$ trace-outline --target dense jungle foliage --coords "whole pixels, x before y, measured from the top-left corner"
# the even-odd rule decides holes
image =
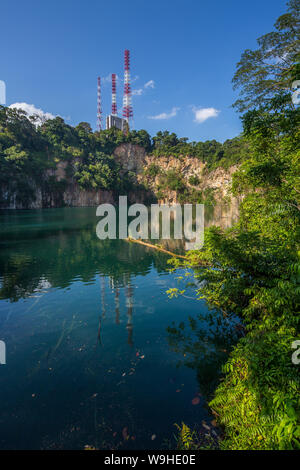
[[[163,132],[159,131],[156,136],[153,137],[153,148],[152,153],[157,156],[163,155],[167,156],[180,157],[188,156],[197,158],[202,162],[206,162],[206,170],[212,170],[220,166],[224,168],[227,168],[242,161],[247,157],[248,151],[247,141],[241,136],[226,140],[223,144],[214,140],[202,142],[187,142],[188,138],[178,138],[175,133]]]
[[[226,449],[300,449],[300,364],[291,359],[300,338],[300,110],[291,100],[294,81],[300,78],[299,56],[300,38],[299,30],[300,12],[300,0],[290,0],[287,13],[277,19],[274,31],[259,38],[257,50],[246,50],[239,61],[233,82],[241,94],[234,106],[243,114],[243,135],[222,144],[215,141],[192,143],[169,132],[159,132],[152,140],[146,131],[131,131],[126,135],[115,129],[94,133],[88,123],[81,123],[74,127],[67,125],[60,116],[39,126],[20,111],[0,106],[0,185],[14,187],[20,199],[28,197],[31,190],[29,178],[41,183],[47,170],[53,169],[60,160],[70,162],[75,168],[74,176],[82,188],[116,189],[131,183],[121,179],[118,167],[112,155],[117,145],[126,142],[136,143],[155,155],[194,156],[207,163],[208,169],[240,163],[233,179],[232,192],[242,198],[239,221],[233,228],[225,230],[213,227],[206,231],[204,249],[190,253],[185,266],[193,269],[197,282],[198,298],[204,298],[212,309],[219,309],[230,321],[231,315],[238,315],[243,323],[241,336],[224,367],[224,375],[210,403],[217,420],[225,431],[221,446]],[[181,443],[186,449],[195,446],[187,427],[181,433]],[[183,189],[174,174],[168,174],[166,183],[178,190]],[[184,292],[172,288],[168,293],[172,296]],[[48,178],[46,184],[64,185]],[[151,170],[155,174],[157,170],[154,165]]]
[[[66,162],[66,170],[67,176],[74,176],[81,188],[88,189],[112,189],[116,191],[125,191],[133,188],[135,184],[135,176],[130,174],[120,177],[120,169],[113,157],[113,153],[117,146],[123,143],[131,143],[144,147],[147,153],[152,153],[156,155],[172,155],[179,158],[186,155],[198,157],[200,161],[205,162],[209,170],[219,166],[227,167],[242,160],[246,157],[247,146],[243,138],[237,137],[222,144],[216,141],[196,142],[188,143],[186,138],[180,139],[173,133],[166,131],[160,132],[152,139],[146,130],[132,130],[126,134],[114,128],[97,132],[93,132],[89,124],[81,121],[75,128],[67,124],[60,116],[37,125],[37,116],[27,116],[23,111],[0,106],[0,185],[11,192],[15,192],[18,200],[23,201],[29,200],[34,197],[34,183],[39,186],[43,186],[46,191],[52,191],[63,189],[66,181],[57,182],[51,172],[59,162]],[[174,186],[172,175],[168,175],[163,184],[170,189]]]
[[[126,135],[114,128],[98,132],[93,132],[89,124],[83,122],[74,127],[67,124],[59,117],[47,121],[36,127],[36,116],[28,117],[23,111],[0,106],[0,185],[15,191],[19,200],[29,199],[33,181],[38,185],[48,185],[50,190],[63,185],[64,181],[57,182],[53,176],[51,179],[51,170],[56,168],[58,162],[67,162],[67,174],[75,177],[81,187],[87,189],[126,189],[126,178],[122,180],[120,176],[119,169],[112,155],[116,147],[121,144],[127,142],[143,146],[148,152],[151,148],[151,139],[146,131],[132,131]]]
[[[299,30],[300,8],[299,1],[289,1],[289,11],[277,20],[274,32],[267,34],[258,40],[259,48],[255,51],[246,50],[237,66],[234,82],[241,89],[241,98],[236,105],[242,110],[248,110],[242,117],[245,138],[249,146],[249,156],[234,175],[232,190],[234,194],[243,196],[239,221],[232,229],[224,230],[214,227],[207,230],[203,249],[189,254],[189,261],[184,264],[188,267],[193,267],[198,286],[197,293],[200,299],[204,298],[212,309],[219,308],[228,319],[234,314],[239,316],[244,326],[244,333],[232,351],[224,368],[224,376],[209,405],[224,430],[224,437],[220,447],[228,449],[300,449],[300,223],[300,109],[292,103],[293,81],[299,76]],[[188,430],[182,426],[179,438],[179,446],[185,448],[197,448],[197,444]],[[183,292],[176,289],[169,289],[169,295],[173,296]]]

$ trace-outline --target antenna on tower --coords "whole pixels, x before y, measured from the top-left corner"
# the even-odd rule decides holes
[[[112,76],[112,115],[117,116],[117,109],[116,92],[116,74],[113,73]]]
[[[101,79],[102,78],[98,77],[97,82],[97,128],[99,132],[102,128],[102,117],[101,98]]]
[[[124,86],[123,107],[123,117],[127,122],[129,128],[129,121],[133,116],[133,111],[131,103],[131,96],[130,75],[130,52],[127,48],[124,52]]]

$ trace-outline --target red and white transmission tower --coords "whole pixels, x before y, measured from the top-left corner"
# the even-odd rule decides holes
[[[102,116],[101,97],[101,81],[100,77],[98,77],[97,82],[97,128],[99,132],[102,128]]]
[[[129,50],[126,49],[124,52],[124,86],[123,107],[123,117],[127,122],[129,126],[129,121],[133,116],[133,111],[131,103],[131,96],[130,75],[130,54]]]
[[[112,76],[112,115],[117,116],[117,109],[116,92],[116,74],[113,73]]]

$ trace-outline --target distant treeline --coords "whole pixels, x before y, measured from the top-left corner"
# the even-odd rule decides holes
[[[28,116],[21,110],[0,106],[0,185],[9,185],[11,190],[15,190],[20,198],[27,196],[32,187],[29,180],[54,186],[58,184],[55,179],[47,176],[47,183],[45,178],[46,170],[56,168],[57,162],[66,161],[70,163],[67,167],[67,173],[75,177],[82,188],[125,190],[132,187],[134,183],[131,175],[120,177],[120,170],[113,156],[114,149],[122,143],[132,143],[143,147],[150,154],[180,157],[185,156],[197,157],[202,162],[206,162],[208,170],[220,166],[227,167],[244,159],[247,151],[247,144],[241,136],[227,141],[223,144],[214,140],[203,142],[188,142],[186,138],[178,138],[176,134],[167,131],[159,132],[152,139],[146,130],[132,130],[126,134],[114,128],[94,133],[89,123],[81,122],[75,127],[66,124],[61,117],[46,121],[40,125],[36,125],[37,116]],[[64,185],[63,180],[59,184]]]

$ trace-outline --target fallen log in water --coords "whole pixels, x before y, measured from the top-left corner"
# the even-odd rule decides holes
[[[162,248],[158,245],[152,244],[148,242],[145,242],[139,239],[134,239],[129,237],[125,239],[125,241],[130,242],[136,243],[156,250],[167,254],[173,257],[177,257],[186,260],[190,260],[190,258],[186,256],[174,253]],[[194,263],[193,266],[194,268],[198,266],[204,266],[202,267],[212,266],[211,263],[205,260],[197,260],[197,263]]]
[[[167,254],[173,257],[176,257],[187,260],[189,258],[186,256],[182,255],[171,252],[157,245],[146,242],[143,241],[139,239],[127,238],[126,237],[125,241],[136,243],[156,250]]]

